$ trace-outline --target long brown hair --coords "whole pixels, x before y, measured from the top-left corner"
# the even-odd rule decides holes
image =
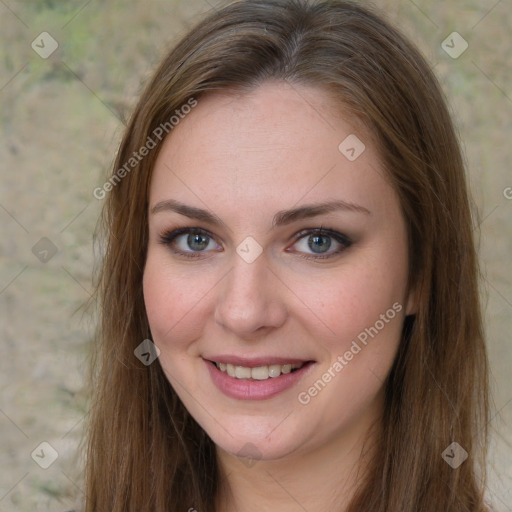
[[[145,366],[133,355],[136,347],[151,336],[145,311],[142,284],[148,238],[148,188],[159,145],[142,158],[127,164],[165,122],[172,137],[169,121],[182,106],[218,89],[249,90],[270,79],[315,86],[334,94],[342,106],[365,123],[374,136],[390,179],[398,193],[408,230],[410,257],[409,285],[416,287],[417,313],[406,319],[401,344],[386,385],[386,401],[378,453],[348,508],[348,512],[425,512],[486,510],[483,502],[488,413],[487,365],[478,293],[478,270],[464,166],[457,139],[441,90],[427,63],[411,43],[374,12],[349,1],[253,0],[236,2],[218,10],[197,25],[166,56],[145,89],[127,127],[113,168],[102,217],[102,231],[106,245],[97,287],[101,319],[93,360],[92,384],[94,391],[87,437],[86,512],[183,511],[193,507],[202,512],[213,511],[220,478],[213,443],[185,409],[157,363]],[[455,441],[470,455],[468,459],[455,469],[441,455]]]

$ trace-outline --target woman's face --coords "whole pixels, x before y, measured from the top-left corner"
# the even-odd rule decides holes
[[[160,350],[159,361],[169,381],[188,410],[218,446],[228,453],[265,459],[276,459],[342,443],[349,432],[360,432],[382,411],[383,385],[397,351],[404,316],[413,311],[406,289],[408,270],[406,229],[396,194],[386,180],[382,162],[368,136],[349,118],[343,117],[328,94],[316,88],[273,81],[242,95],[219,93],[201,98],[195,108],[174,128],[158,156],[150,188],[148,253],[144,273],[144,295],[153,341]]]

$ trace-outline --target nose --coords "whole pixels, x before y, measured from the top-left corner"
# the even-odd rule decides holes
[[[233,268],[223,280],[216,297],[215,319],[218,324],[241,339],[254,339],[266,334],[279,327],[285,323],[288,314],[285,302],[284,286],[276,277],[274,272],[269,266],[264,252],[255,261],[248,263],[237,254],[233,255]]]

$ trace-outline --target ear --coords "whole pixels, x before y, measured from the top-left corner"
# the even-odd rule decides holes
[[[410,285],[409,288],[406,300],[406,304],[405,311],[406,316],[410,315],[414,315],[418,312],[419,306],[419,294],[417,285]]]

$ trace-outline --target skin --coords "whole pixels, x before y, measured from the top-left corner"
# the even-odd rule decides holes
[[[176,126],[164,143],[154,168],[149,197],[149,244],[144,276],[144,296],[153,339],[160,350],[159,362],[187,409],[215,442],[224,484],[216,502],[220,511],[282,510],[325,510],[344,507],[351,495],[371,454],[374,433],[378,430],[383,404],[383,385],[395,356],[405,315],[413,313],[413,296],[407,290],[407,234],[397,195],[386,179],[381,160],[369,135],[320,88],[268,81],[247,93],[222,92],[208,95]],[[266,400],[243,400],[227,397],[213,385],[203,358],[216,354],[231,354],[252,357],[270,355],[316,361],[309,374],[290,389]],[[397,302],[402,308],[306,406],[298,401],[298,393],[308,390],[350,347],[357,335],[373,325]],[[279,211],[331,200],[343,200],[369,211],[337,210],[272,228],[272,218]],[[341,246],[331,237],[330,258],[314,260],[316,254],[308,245],[308,234],[296,237],[302,230],[325,227],[348,235],[354,243],[335,254]],[[199,254],[196,259],[176,254],[159,240],[162,234],[179,227],[201,227],[212,235],[204,252],[187,244],[187,233],[174,241],[174,248]],[[152,211],[156,204],[171,199],[206,210],[220,217],[222,225],[213,226],[170,210]],[[349,161],[337,147],[350,134],[356,134],[367,148],[355,161]],[[257,241],[263,252],[249,264],[235,250],[249,235]]]

